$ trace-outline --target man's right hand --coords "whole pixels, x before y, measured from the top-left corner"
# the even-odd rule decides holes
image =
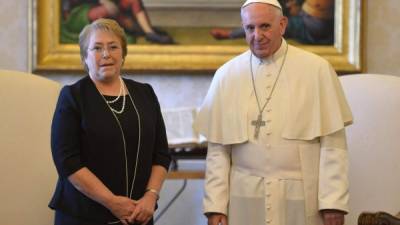
[[[207,215],[206,215],[208,219],[208,225],[228,225],[227,218],[227,216],[223,214],[219,213],[207,213]]]

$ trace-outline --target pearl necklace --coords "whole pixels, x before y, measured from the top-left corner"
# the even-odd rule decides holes
[[[115,103],[121,96],[121,94],[124,88],[123,87],[123,81],[121,77],[119,78],[120,80],[120,88],[118,96],[114,99],[109,101],[106,101],[106,103],[110,103],[108,104]]]
[[[113,112],[117,114],[122,114],[124,112],[126,101],[126,96],[125,85],[123,80],[120,76],[120,92],[118,96],[114,99],[109,101],[106,100],[106,102],[108,106],[111,110]],[[111,105],[113,103],[114,103],[120,98],[121,94],[122,92],[122,108],[119,110],[114,109]]]

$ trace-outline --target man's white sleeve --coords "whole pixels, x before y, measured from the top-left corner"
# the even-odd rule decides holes
[[[230,146],[212,143],[209,143],[208,146],[206,162],[205,187],[205,194],[203,202],[204,209],[204,213],[211,213],[209,212],[221,213],[227,215],[229,200],[229,177],[231,165],[231,148]]]
[[[335,209],[348,212],[349,187],[348,176],[348,156],[345,132],[345,130],[343,129],[332,134],[322,137],[321,138],[321,149],[319,175],[319,188],[318,192],[319,208],[320,210],[325,209]]]

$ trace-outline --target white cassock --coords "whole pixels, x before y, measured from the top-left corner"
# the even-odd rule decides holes
[[[218,212],[228,215],[229,225],[313,225],[322,224],[319,213],[320,209],[336,209],[348,212],[347,151],[344,126],[352,123],[352,116],[336,74],[328,62],[320,57],[289,45],[283,40],[282,45],[272,57],[261,60],[252,55],[252,64],[256,91],[261,108],[271,93],[271,99],[262,112],[264,124],[260,129],[259,138],[254,138],[255,128],[252,123],[260,115],[250,73],[250,50],[225,63],[215,74],[212,84],[195,122],[195,126],[209,141],[205,187],[204,212]],[[284,60],[282,72],[278,75]],[[287,55],[284,61],[286,49]]]

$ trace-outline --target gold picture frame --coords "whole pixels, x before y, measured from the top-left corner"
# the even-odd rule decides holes
[[[139,71],[145,73],[155,73],[213,72],[226,61],[239,54],[247,49],[247,45],[168,45],[164,46],[158,45],[131,45],[128,45],[128,54],[125,61],[124,70],[129,71]],[[34,17],[33,22],[33,71],[54,71],[58,72],[75,71],[83,71],[83,67],[80,62],[79,47],[77,44],[63,44],[59,43],[60,35],[60,0],[33,0],[33,13]],[[361,48],[362,6],[362,0],[335,0],[335,40],[333,45],[329,46],[307,45],[299,45],[299,47],[317,54],[327,59],[339,73],[353,73],[362,71]]]

